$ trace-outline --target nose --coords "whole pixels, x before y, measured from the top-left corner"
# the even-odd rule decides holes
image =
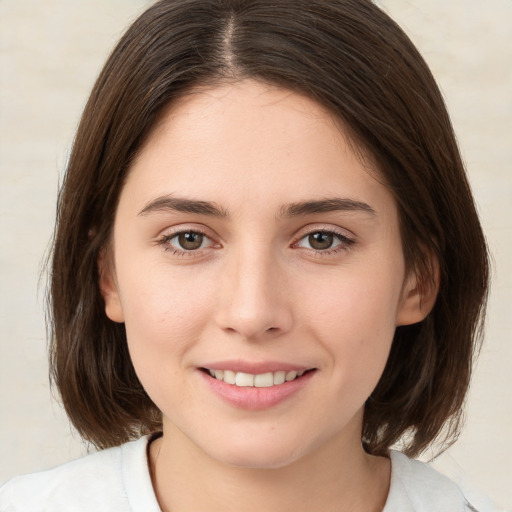
[[[245,340],[252,341],[277,337],[290,330],[293,323],[293,318],[291,305],[287,287],[285,273],[275,257],[270,254],[259,252],[252,247],[242,251],[230,258],[227,269],[221,282],[220,298],[217,313],[217,323],[220,328]]]

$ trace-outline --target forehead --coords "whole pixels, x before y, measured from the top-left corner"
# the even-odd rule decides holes
[[[389,193],[376,177],[378,173],[369,158],[363,158],[361,152],[356,153],[347,133],[339,121],[317,102],[288,90],[249,80],[208,89],[204,88],[194,91],[170,106],[163,114],[132,165],[128,181],[132,190],[149,198],[164,191],[209,200],[222,200],[242,205],[255,196],[270,201],[273,195],[279,195],[279,201],[286,203],[332,196],[334,187],[338,189],[336,194],[363,195],[369,200],[376,196]]]
[[[281,144],[289,144],[290,140],[285,140],[285,131],[294,136],[300,131],[305,135],[317,131],[319,125],[323,125],[322,136],[329,136],[329,142],[337,144],[340,139],[347,139],[347,132],[339,120],[320,104],[305,96],[278,86],[249,79],[245,79],[212,87],[203,86],[195,88],[165,108],[138,155],[151,151],[162,139],[186,141],[191,144],[195,141],[214,142],[214,136],[219,147],[223,148],[230,145],[233,149],[247,143],[274,148]]]

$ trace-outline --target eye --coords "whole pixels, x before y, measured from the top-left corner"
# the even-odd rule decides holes
[[[336,241],[334,233],[319,232],[308,234],[307,239],[308,244],[315,250],[323,250],[330,249]]]
[[[204,234],[197,232],[190,231],[188,232],[183,232],[176,235],[168,241],[172,243],[173,239],[178,244],[180,248],[189,251],[196,250],[202,248],[204,242],[206,238]]]
[[[332,231],[324,230],[318,230],[309,233],[296,242],[295,246],[329,254],[330,253],[345,249],[346,249],[355,242],[343,234]]]
[[[162,236],[158,241],[158,244],[163,246],[166,251],[171,251],[175,256],[194,255],[203,251],[200,250],[215,246],[214,242],[203,232],[195,230],[185,230]]]

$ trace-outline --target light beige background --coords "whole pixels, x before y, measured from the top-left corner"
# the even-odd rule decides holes
[[[141,0],[0,0],[0,440],[0,482],[14,475],[57,465],[86,451],[71,431],[58,404],[51,399],[48,385],[43,307],[44,283],[37,290],[41,262],[51,236],[58,183],[64,169],[78,119],[91,86],[106,57],[127,24],[151,2]],[[512,0],[384,0],[379,2],[406,30],[430,64],[448,102],[495,262],[486,339],[469,398],[466,428],[458,443],[434,463],[460,483],[482,489],[502,507],[512,507],[512,321]]]

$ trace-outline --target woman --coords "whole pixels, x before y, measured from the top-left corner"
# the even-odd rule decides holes
[[[250,507],[340,510],[472,510],[459,488],[430,469],[389,449],[402,439],[407,456],[417,455],[445,431],[448,444],[456,435],[487,291],[487,251],[444,103],[427,67],[404,33],[370,1],[300,2],[186,1],[157,2],[132,25],[112,54],[94,88],[79,128],[60,200],[52,269],[53,375],[70,418],[82,436],[100,448],[113,448],[51,472],[13,481],[1,490],[0,501],[15,510],[33,506],[82,510],[191,510]]]

